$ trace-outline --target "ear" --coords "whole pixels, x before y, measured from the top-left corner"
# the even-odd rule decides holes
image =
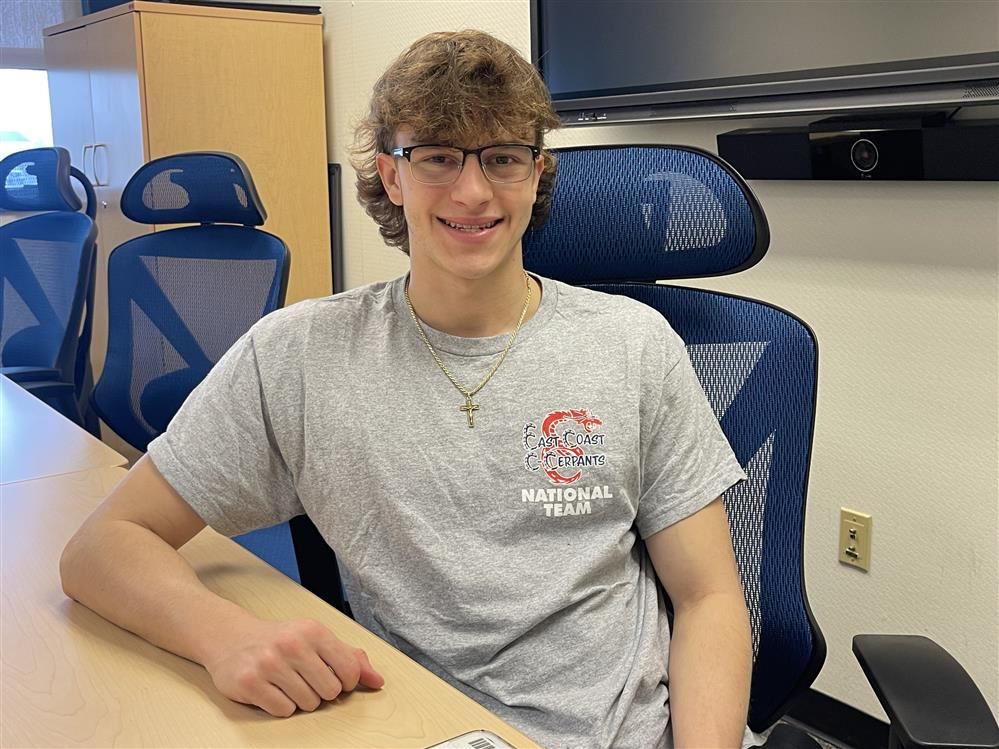
[[[396,159],[388,154],[382,153],[376,154],[376,166],[384,188],[391,202],[398,206],[403,206],[403,195],[401,186],[400,175]]]
[[[544,173],[545,161],[543,156],[536,160],[532,179],[534,197],[536,201],[541,175]]]

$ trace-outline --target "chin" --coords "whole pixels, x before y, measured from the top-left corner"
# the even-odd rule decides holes
[[[452,262],[441,267],[451,275],[466,281],[479,281],[487,279],[496,273],[501,266],[497,263],[474,263]]]
[[[498,250],[475,253],[461,252],[449,257],[449,264],[458,272],[466,273],[477,278],[485,277],[504,270],[517,263],[520,258],[519,247],[510,249]]]
[[[444,252],[436,254],[435,263],[438,267],[454,275],[467,280],[480,280],[499,272],[513,263],[519,258],[519,247],[501,250],[483,247],[472,249],[465,247],[448,247]]]

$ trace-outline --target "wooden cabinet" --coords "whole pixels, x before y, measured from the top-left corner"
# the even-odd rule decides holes
[[[49,87],[53,113],[53,139],[55,144],[67,148],[75,166],[83,171],[94,185],[97,198],[98,262],[92,357],[96,372],[100,371],[105,356],[107,320],[107,258],[111,249],[131,238],[151,231],[152,227],[134,223],[123,216],[118,208],[122,189],[130,177],[148,158],[143,136],[142,103],[133,14],[124,14],[46,38],[46,63],[49,67]]]
[[[329,294],[332,289],[321,15],[153,3],[138,0],[44,30],[55,144],[68,148],[75,164],[94,182],[98,198],[99,260],[93,356],[96,371],[101,370],[106,344],[106,267],[108,252],[126,239],[161,228],[135,224],[120,214],[119,201],[125,183],[144,162],[175,153],[202,149],[234,152],[248,165],[268,215],[264,229],[284,239],[292,254],[287,303]]]

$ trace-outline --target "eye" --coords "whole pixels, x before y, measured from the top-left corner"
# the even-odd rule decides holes
[[[524,154],[516,150],[491,152],[487,156],[488,163],[497,166],[507,166],[516,165],[524,163]]]
[[[515,170],[519,171],[530,167],[534,160],[534,155],[531,147],[513,144],[496,146],[484,152],[485,161],[483,165],[500,170]]]
[[[417,163],[437,167],[448,167],[460,165],[462,160],[462,153],[447,149],[431,149],[425,150],[421,148],[413,151],[411,160]]]

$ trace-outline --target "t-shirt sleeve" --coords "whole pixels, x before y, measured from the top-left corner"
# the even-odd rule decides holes
[[[647,403],[654,404],[647,419],[643,419],[641,476],[642,480],[636,524],[640,535],[643,539],[700,510],[736,483],[746,478],[722,430],[693,369],[682,340],[668,325],[663,325],[662,347],[654,347],[645,365]]]
[[[148,452],[154,464],[167,481],[210,526],[221,533],[231,536],[282,522],[304,512],[298,498],[293,476],[272,425],[271,409],[284,406],[269,402],[263,382],[252,329],[233,345],[186,400],[163,434],[150,443]]]

